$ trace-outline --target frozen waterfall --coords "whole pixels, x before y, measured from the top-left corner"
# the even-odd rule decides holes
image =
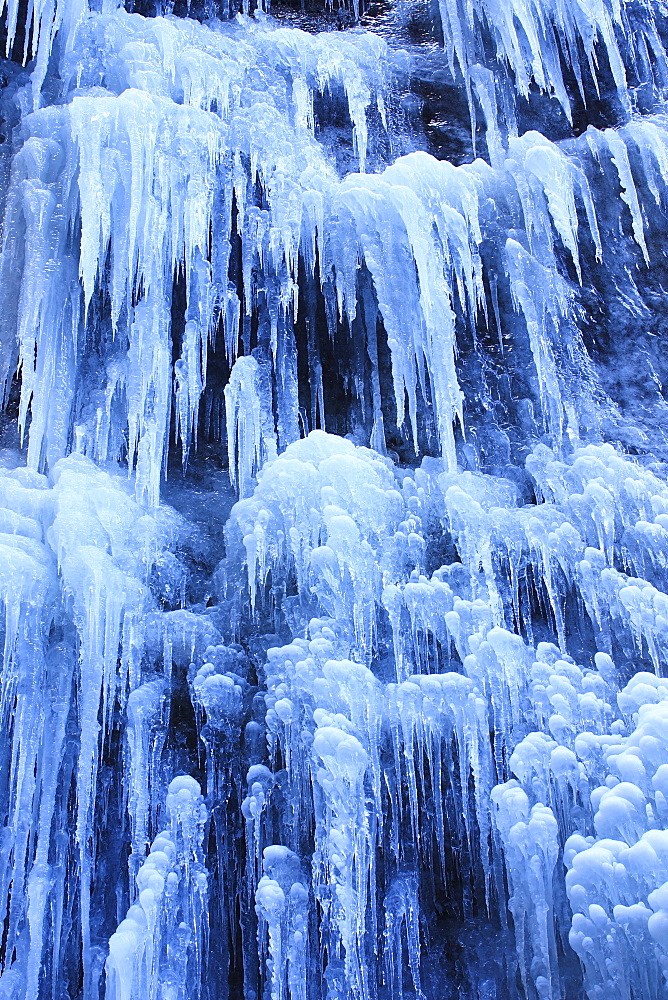
[[[280,0],[62,0],[0,0],[0,601],[0,1000],[666,1000],[668,986],[668,349],[668,10],[662,0]]]

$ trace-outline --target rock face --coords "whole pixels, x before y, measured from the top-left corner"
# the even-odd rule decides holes
[[[0,11],[6,58],[0,66],[0,376],[3,406],[0,418],[0,1000],[659,1000],[668,994],[668,451],[665,430],[668,198],[668,69],[665,8],[654,0],[453,0],[279,4],[111,2],[7,0]]]

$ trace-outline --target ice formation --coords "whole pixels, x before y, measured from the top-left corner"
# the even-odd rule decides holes
[[[0,582],[2,637],[0,768],[0,1000],[660,1000],[668,991],[668,456],[665,441],[665,242],[668,235],[668,23],[657,0],[518,0],[315,4],[173,3],[0,2],[4,59],[0,67],[0,381]]]

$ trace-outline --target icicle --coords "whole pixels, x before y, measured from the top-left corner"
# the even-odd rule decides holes
[[[560,322],[567,313],[567,292],[564,286],[559,287],[558,277],[545,270],[516,241],[508,240],[506,247],[506,257],[513,299],[518,310],[524,315],[539,383],[541,402],[550,427],[555,435],[557,441],[561,440],[563,429],[563,419],[561,394],[556,374],[551,338],[560,328]]]
[[[349,990],[362,995],[366,992],[367,972],[363,955],[369,872],[369,832],[365,808],[364,777],[368,763],[368,755],[356,737],[336,726],[327,725],[327,715],[323,713],[323,724],[317,726],[313,741],[313,754],[317,767],[314,778],[322,793],[324,807],[316,821],[316,849],[313,860],[315,883],[323,886],[320,903],[328,912],[343,951],[345,981]]]
[[[643,221],[634,179],[632,173],[627,150],[623,141],[613,129],[606,129],[603,136],[608,146],[613,162],[618,173],[622,199],[627,205],[631,214],[634,237],[643,254],[645,262],[649,266],[649,255],[645,240]]]
[[[476,65],[470,68],[471,79],[475,87],[475,92],[483,112],[486,129],[485,134],[490,164],[494,167],[502,166],[505,152],[500,132],[498,111],[494,77],[493,73],[488,69],[480,65]],[[472,130],[474,126],[472,121]]]
[[[492,798],[497,810],[492,814],[503,841],[507,874],[512,894],[509,904],[513,916],[522,981],[527,995],[547,1000],[561,996],[557,975],[557,955],[553,916],[553,879],[558,853],[557,824],[551,810],[539,803],[530,808],[528,798],[514,780],[493,789]],[[526,967],[525,958],[528,949],[532,957],[530,969]]]
[[[200,996],[202,955],[207,942],[207,875],[203,865],[202,850],[206,812],[197,782],[188,775],[172,779],[165,803],[171,826],[154,840],[149,854],[137,874],[137,898],[109,942],[109,956],[106,963],[107,989],[113,1000],[154,1000],[166,996]]]
[[[156,746],[160,747],[164,741],[164,734],[161,730],[164,724],[163,709],[166,691],[164,681],[160,679],[148,682],[131,692],[128,698],[127,708],[128,716],[127,736],[130,749],[129,786],[130,790],[129,809],[132,820],[132,854],[130,860],[130,871],[131,879],[136,876],[139,865],[143,862],[149,842],[148,833],[152,816],[151,809],[156,780],[155,768]]]
[[[415,880],[405,876],[394,880],[385,898],[384,959],[387,971],[386,976],[391,996],[404,997],[403,982],[403,935],[405,934],[410,969],[415,997],[419,1000],[424,997],[420,984],[420,963],[419,906],[417,896],[417,886]]]
[[[271,395],[271,387],[267,374],[252,356],[237,359],[225,390],[228,456],[230,475],[233,485],[238,486],[239,495],[242,499],[252,493],[253,478],[264,462],[274,459],[277,454],[276,437],[273,425],[273,415],[268,405]]]
[[[263,923],[267,925],[269,941],[269,951],[267,962],[271,982],[270,993],[271,1000],[306,1000],[307,976],[309,893],[303,882],[299,857],[283,846],[273,845],[265,848],[263,854],[263,866],[265,873],[260,880],[256,892],[256,909]]]

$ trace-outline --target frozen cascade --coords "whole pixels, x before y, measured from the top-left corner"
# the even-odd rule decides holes
[[[203,2],[0,0],[4,58],[0,67],[0,381],[0,573],[2,668],[0,691],[0,1000],[659,1000],[668,994],[668,498],[665,334],[668,219],[668,20],[659,0],[341,1]]]

